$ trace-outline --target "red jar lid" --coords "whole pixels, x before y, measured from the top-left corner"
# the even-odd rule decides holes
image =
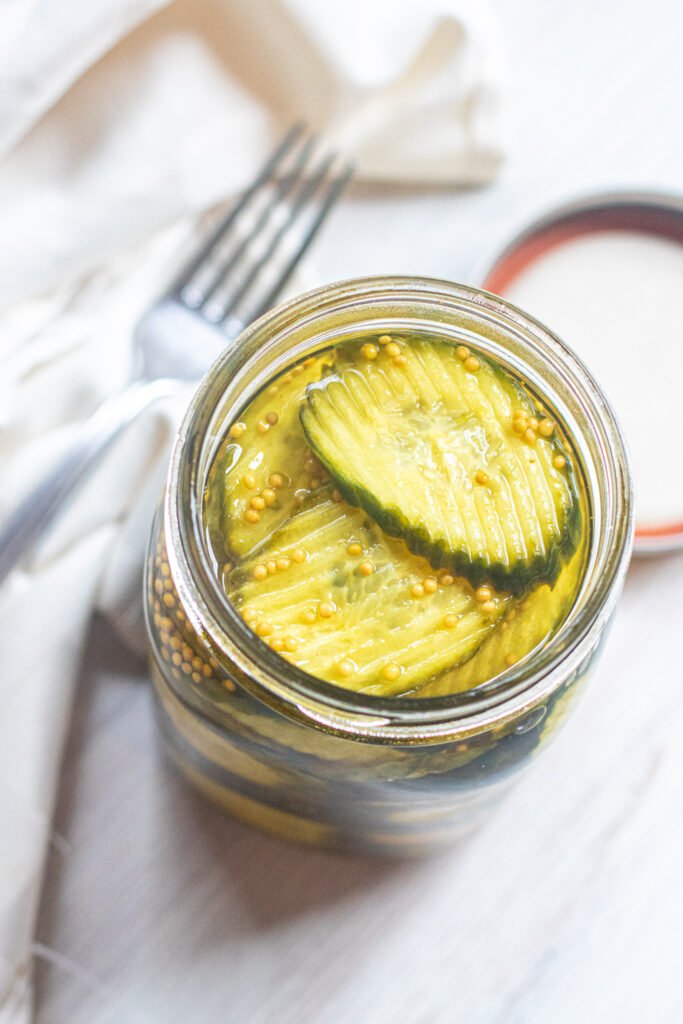
[[[639,553],[658,552],[683,548],[683,303],[683,196],[620,193],[591,196],[549,211],[514,235],[474,276],[482,288],[502,296],[539,319],[571,346],[594,374],[615,407],[633,458],[636,495],[636,530],[634,550]]]

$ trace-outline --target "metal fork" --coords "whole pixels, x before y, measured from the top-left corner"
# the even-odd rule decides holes
[[[334,153],[321,152],[317,140],[298,125],[292,128],[234,207],[220,221],[207,240],[167,290],[141,318],[133,334],[134,371],[128,388],[104,402],[83,428],[76,441],[59,463],[20,504],[0,530],[0,583],[22,557],[28,553],[104,451],[148,404],[181,388],[185,383],[199,379],[223,348],[235,340],[245,326],[270,309],[350,178],[353,168]]]

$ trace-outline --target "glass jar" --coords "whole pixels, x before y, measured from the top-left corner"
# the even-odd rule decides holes
[[[152,671],[159,721],[170,755],[190,781],[223,808],[251,822],[296,839],[337,847],[392,853],[419,853],[452,841],[470,830],[564,721],[592,667],[621,590],[632,543],[632,488],[627,454],[610,406],[584,366],[548,329],[503,300],[472,288],[438,281],[409,278],[368,278],[329,286],[283,304],[249,327],[212,367],[189,407],[174,447],[164,500],[153,526],[146,583]],[[250,398],[287,365],[350,335],[426,330],[488,352],[522,377],[553,406],[582,460],[589,503],[587,561],[580,592],[565,622],[547,644],[495,679],[466,692],[439,698],[382,698],[351,692],[314,678],[279,657],[247,627],[223,593],[204,538],[201,506],[209,470],[226,428]]]

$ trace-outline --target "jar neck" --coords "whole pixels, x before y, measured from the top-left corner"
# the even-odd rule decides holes
[[[440,281],[409,278],[371,278],[345,282],[310,292],[270,312],[248,328],[216,363],[196,394],[179,431],[172,458],[165,507],[165,526],[174,581],[192,626],[204,638],[215,657],[263,702],[292,717],[335,733],[378,742],[442,741],[456,732],[459,736],[516,715],[554,689],[590,652],[615,605],[627,567],[632,540],[632,496],[628,458],[611,407],[585,367],[561,341],[538,322],[502,299],[472,288]],[[469,691],[440,698],[382,698],[351,692],[312,677],[283,659],[257,638],[236,612],[218,581],[204,537],[202,507],[208,472],[226,428],[247,401],[287,364],[353,335],[392,331],[425,331],[470,344],[489,353],[549,399],[574,440],[583,466],[590,506],[587,562],[580,594],[564,623],[546,646],[500,676]]]

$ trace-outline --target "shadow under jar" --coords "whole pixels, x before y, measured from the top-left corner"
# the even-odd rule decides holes
[[[419,854],[452,842],[470,832],[566,718],[592,666],[616,604],[628,564],[632,540],[632,494],[628,458],[611,409],[585,367],[563,343],[538,322],[501,299],[469,287],[416,278],[368,278],[324,287],[278,307],[247,329],[210,370],[186,414],[174,448],[165,496],[152,530],[146,580],[146,606],[158,719],[170,755],[190,782],[227,811],[255,824],[297,840],[333,847],[393,854]],[[311,676],[283,658],[251,630],[228,598],[206,537],[204,497],[211,467],[231,425],[252,398],[287,367],[353,337],[428,332],[456,345],[468,345],[497,361],[544,399],[573,448],[585,493],[583,573],[571,609],[552,636],[516,664],[470,690],[436,697],[386,697],[355,692]]]

